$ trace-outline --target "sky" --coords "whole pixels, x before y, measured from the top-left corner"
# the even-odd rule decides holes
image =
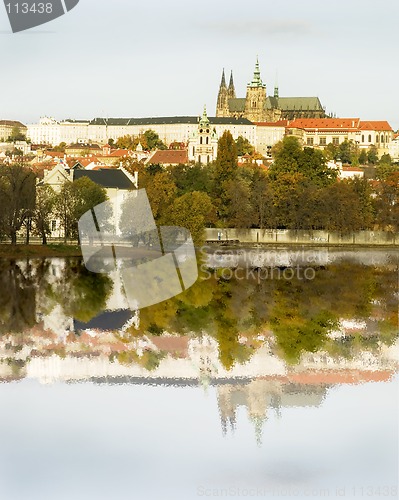
[[[95,385],[88,383],[40,385],[32,379],[12,384],[0,384],[1,411],[0,416],[0,497],[9,500],[157,500],[161,499],[192,500],[203,498],[227,498],[226,494],[216,493],[233,489],[228,498],[286,498],[305,499],[338,498],[337,489],[347,498],[396,498],[398,447],[398,377],[393,382],[336,386],[328,390],[326,399],[319,406],[283,407],[279,415],[269,409],[263,428],[261,446],[256,443],[254,424],[249,420],[244,406],[238,409],[236,430],[223,437],[218,410],[216,389],[212,387],[175,387],[127,385]],[[244,491],[255,490],[255,494],[245,495]]]
[[[395,0],[337,0],[330,2],[315,0],[204,0],[200,1],[184,0],[137,2],[130,0],[80,0],[79,4],[67,14],[49,23],[25,32],[12,34],[4,7],[0,3],[0,36],[1,64],[0,87],[0,119],[13,119],[35,124],[41,116],[52,116],[58,119],[91,119],[95,117],[133,117],[199,115],[206,104],[210,115],[214,116],[222,69],[233,70],[238,97],[244,97],[247,83],[251,81],[257,54],[259,59],[263,79],[270,95],[277,80],[281,96],[318,96],[328,113],[335,113],[339,117],[358,117],[364,120],[387,120],[395,130],[399,128],[399,101],[398,96],[399,66],[396,61],[397,22],[399,18],[399,2]]]

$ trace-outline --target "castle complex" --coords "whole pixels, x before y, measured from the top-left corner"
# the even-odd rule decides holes
[[[318,97],[279,97],[278,86],[275,87],[273,96],[267,96],[266,86],[261,79],[259,64],[257,60],[252,81],[247,86],[246,98],[237,98],[232,73],[231,74],[229,85],[226,85],[225,73],[223,69],[222,77],[217,100],[216,117],[245,118],[252,122],[276,122],[280,120],[293,120],[297,118],[324,118],[326,115]]]

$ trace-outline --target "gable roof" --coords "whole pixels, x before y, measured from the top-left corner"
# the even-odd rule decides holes
[[[74,181],[84,177],[87,177],[94,182],[99,185],[105,188],[123,189],[127,190],[135,188],[134,184],[131,181],[122,170],[118,169],[102,169],[98,170],[75,170],[73,177]]]
[[[360,121],[360,129],[363,130],[370,130],[375,131],[373,130],[380,131],[392,131],[391,127],[387,121]]]
[[[149,163],[156,164],[163,164],[167,165],[172,164],[188,164],[188,150],[159,150],[149,159]]]

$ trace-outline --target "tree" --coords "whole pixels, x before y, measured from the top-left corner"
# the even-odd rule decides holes
[[[235,180],[238,174],[237,151],[236,144],[233,137],[229,131],[225,131],[218,142],[218,152],[214,167],[213,190],[213,195],[219,218],[224,221],[227,215],[227,210],[228,198],[224,189],[226,185],[226,182]]]
[[[244,136],[239,136],[235,142],[236,142],[237,152],[238,156],[251,155],[255,152],[255,149],[251,144],[248,139],[243,137]]]
[[[37,188],[36,197],[36,204],[32,219],[37,234],[41,236],[43,245],[47,245],[47,236],[51,234],[51,221],[53,218],[53,211],[56,201],[56,194],[51,186],[44,185]]]
[[[349,164],[358,163],[358,159],[359,153],[357,144],[352,141],[345,139],[339,146],[339,157],[343,164]]]
[[[145,186],[155,220],[161,225],[166,225],[169,223],[170,213],[170,209],[176,194],[176,186],[169,172],[160,172],[153,175],[147,185]]]
[[[237,158],[237,147],[232,135],[229,131],[225,131],[218,142],[218,150],[215,165],[215,184],[216,190],[220,190],[221,184],[225,181],[236,179],[238,169]]]
[[[358,157],[359,163],[360,165],[364,165],[367,164],[368,160],[368,158],[367,151],[364,149],[362,149],[359,155],[359,159]]]
[[[375,145],[371,145],[368,150],[367,154],[368,158],[368,163],[374,165],[378,162],[378,150],[376,146]]]
[[[228,180],[223,183],[223,188],[225,193],[227,204],[227,223],[229,227],[240,228],[250,228],[254,221],[253,218],[253,212],[251,204],[251,193],[249,181],[241,177],[240,177],[235,180]]]
[[[211,165],[204,166],[198,163],[192,166],[181,164],[175,166],[169,167],[169,170],[173,180],[176,184],[178,197],[186,193],[194,191],[201,191],[210,194],[211,190],[211,183],[212,181],[211,176],[213,169]]]
[[[390,230],[395,232],[399,230],[399,171],[393,171],[383,179],[380,180],[376,188],[376,197],[374,201],[376,212],[376,222],[382,230]]]
[[[253,221],[256,226],[262,229],[266,227],[274,227],[274,216],[272,194],[270,183],[267,175],[265,171],[258,167],[253,170],[254,171],[252,179],[251,192],[251,199],[253,215]]]
[[[17,243],[17,234],[23,226],[31,217],[35,206],[35,176],[32,171],[27,168],[22,164],[12,164],[14,165],[4,166],[0,171],[0,233],[10,238],[13,245]]]
[[[190,231],[195,245],[200,246],[204,241],[204,229],[207,223],[214,222],[215,220],[215,208],[212,203],[211,199],[206,193],[195,191],[193,192],[187,193],[174,200],[171,211],[172,213],[171,219],[174,225],[186,228]]]
[[[326,166],[326,158],[322,152],[313,148],[302,148],[297,138],[293,136],[287,136],[273,147],[272,152],[274,160],[269,171],[269,176],[272,181],[277,181],[282,174],[294,174],[299,173],[306,179],[310,180],[314,184],[318,186],[324,186],[332,184],[337,179],[337,171]]]
[[[155,131],[151,130],[147,130],[143,134],[147,144],[147,146],[149,150],[160,149],[162,150],[167,149],[166,145],[160,140],[159,136]]]
[[[52,150],[56,152],[65,152],[65,151],[67,144],[65,142],[61,142],[58,146],[53,147],[53,149]]]
[[[26,136],[23,134],[18,126],[14,126],[12,129],[12,131],[8,139],[7,138],[7,142],[26,141]]]
[[[386,153],[382,155],[378,163],[380,164],[378,165],[391,165],[392,163],[392,159],[390,155]]]
[[[324,189],[323,197],[325,201],[326,213],[326,229],[332,231],[336,231],[342,234],[360,230],[364,228],[365,224],[363,208],[362,203],[359,197],[354,184],[351,180],[344,180]]]
[[[92,181],[87,177],[82,177],[72,183],[68,182],[64,184],[55,202],[55,211],[61,221],[61,226],[64,232],[64,241],[66,242],[68,238],[78,238],[78,229],[77,224],[82,215],[96,206],[106,201],[107,197],[106,190],[102,187]]]

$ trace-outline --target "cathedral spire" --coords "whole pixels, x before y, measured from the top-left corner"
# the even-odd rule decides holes
[[[234,82],[233,77],[233,71],[231,71],[230,79],[229,83],[228,92],[228,98],[231,99],[235,99],[236,97]]]
[[[226,85],[225,75],[225,71],[223,67],[222,77],[221,81],[220,88],[224,88],[228,87]]]

